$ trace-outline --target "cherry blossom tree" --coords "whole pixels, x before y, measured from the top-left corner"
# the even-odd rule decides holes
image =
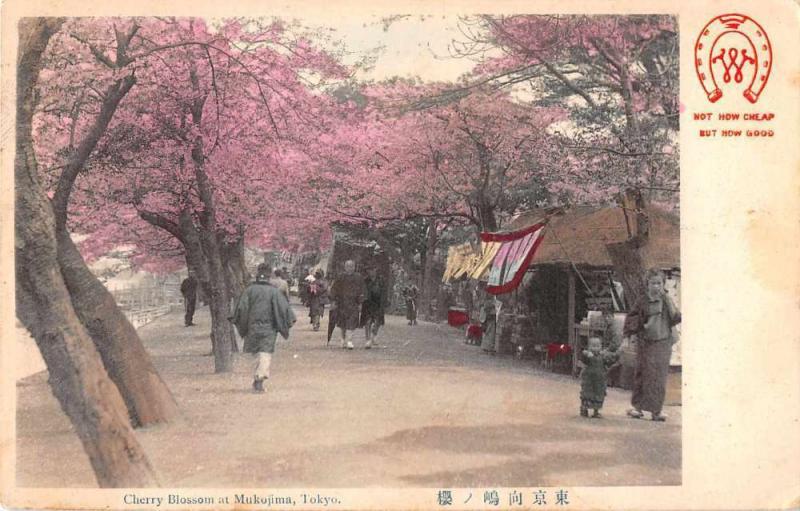
[[[15,202],[16,314],[33,336],[48,367],[50,383],[54,394],[78,434],[100,485],[104,487],[150,486],[158,484],[155,475],[134,434],[122,396],[107,374],[93,341],[71,299],[69,287],[64,278],[59,255],[59,243],[52,201],[48,198],[34,149],[33,118],[39,98],[35,92],[48,42],[64,26],[64,19],[44,18],[27,18],[19,23],[20,40],[18,60],[15,175]]]
[[[87,245],[101,246],[132,241],[124,221],[136,217],[172,235],[183,246],[187,265],[197,273],[211,301],[213,342],[216,371],[231,370],[230,348],[235,345],[229,317],[231,297],[238,295],[244,280],[243,251],[245,237],[264,240],[275,236],[273,216],[279,208],[271,198],[280,196],[282,184],[293,183],[291,147],[309,138],[308,129],[318,123],[326,102],[311,91],[327,79],[343,77],[345,72],[332,56],[312,48],[311,43],[279,23],[231,20],[211,28],[199,20],[176,20],[178,32],[191,35],[191,41],[162,44],[139,73],[137,88],[130,94],[90,165],[97,169],[81,180],[83,216],[77,226],[90,234]],[[175,252],[175,244],[165,243],[166,252]],[[100,225],[113,225],[117,228],[103,229]]]
[[[595,16],[486,15],[462,19],[463,39],[455,43],[453,49],[456,55],[477,60],[474,75],[466,86],[451,88],[447,94],[466,94],[475,86],[516,90],[531,98],[532,104],[543,105],[557,104],[570,111],[571,123],[564,128],[563,152],[571,155],[596,174],[591,184],[598,183],[614,193],[632,185],[651,191],[651,196],[676,201],[673,193],[678,185],[678,44],[675,17],[661,15]]]
[[[430,105],[425,108],[411,108],[418,100],[444,91],[448,84],[420,84],[398,80],[363,88],[364,107],[348,112],[323,135],[311,158],[316,162],[316,172],[306,193],[312,195],[318,208],[329,212],[331,220],[359,227],[393,254],[400,254],[402,266],[409,269],[413,258],[419,257],[423,265],[418,278],[424,297],[432,279],[430,262],[442,230],[454,221],[473,225],[476,231],[499,229],[502,217],[518,210],[524,197],[516,192],[522,187],[542,187],[557,171],[552,163],[555,143],[550,127],[564,118],[564,111],[554,107],[532,108],[515,100],[505,91],[476,92],[443,104]],[[393,247],[392,237],[404,240],[401,247]],[[399,225],[405,225],[405,232],[397,231]],[[419,240],[411,245],[407,240]]]
[[[463,20],[465,39],[455,49],[457,54],[478,59],[473,84],[448,92],[463,94],[476,84],[503,89],[528,83],[533,105],[557,103],[569,107],[572,122],[564,131],[563,147],[568,169],[576,162],[588,169],[593,178],[582,187],[563,179],[562,190],[598,203],[601,193],[618,195],[621,204],[641,217],[646,200],[662,200],[677,210],[679,178],[678,131],[679,127],[678,82],[678,41],[675,17],[661,15],[637,16],[525,16],[479,16]],[[643,271],[638,251],[647,240],[647,232],[634,233],[628,242],[610,250],[620,275],[627,282],[641,282]],[[641,294],[638,284],[626,290],[631,297]]]
[[[124,398],[134,425],[145,425],[169,420],[177,415],[177,408],[173,398],[153,366],[134,329],[116,305],[113,297],[87,267],[72,239],[67,225],[70,197],[78,174],[85,169],[90,156],[105,133],[120,103],[136,83],[137,56],[149,51],[148,37],[161,32],[161,26],[154,21],[142,22],[135,20],[93,20],[73,19],[66,22],[53,39],[42,59],[43,69],[37,92],[41,100],[33,122],[34,144],[38,158],[45,164],[45,184],[52,194],[51,201],[55,217],[59,265],[75,311],[94,341],[109,374]]]

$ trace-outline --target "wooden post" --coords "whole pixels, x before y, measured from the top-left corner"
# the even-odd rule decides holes
[[[574,375],[577,368],[577,357],[578,347],[576,342],[575,323],[575,312],[576,308],[575,297],[576,293],[575,282],[575,275],[572,268],[567,267],[568,281],[568,312],[567,316],[568,324],[568,340],[569,344],[572,348],[572,374]]]

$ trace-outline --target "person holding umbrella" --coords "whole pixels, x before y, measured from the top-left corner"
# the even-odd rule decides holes
[[[335,279],[330,290],[331,302],[331,313],[329,320],[328,342],[329,342],[334,328],[338,325],[342,334],[341,347],[349,349],[354,349],[352,341],[347,339],[347,332],[356,330],[359,326],[360,320],[361,305],[366,295],[366,289],[364,280],[359,274],[355,273],[355,261],[347,260],[344,264],[344,272]]]

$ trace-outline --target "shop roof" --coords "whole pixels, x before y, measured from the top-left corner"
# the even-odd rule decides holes
[[[532,260],[531,265],[545,264],[574,263],[578,265],[610,268],[613,264],[606,248],[607,243],[621,242],[628,239],[628,231],[623,210],[617,206],[575,206],[552,214],[544,233],[544,238]],[[647,209],[650,225],[649,241],[642,250],[643,263],[649,268],[671,268],[680,266],[680,234],[679,219],[677,215],[652,204]],[[535,209],[522,213],[513,219],[504,227],[503,231],[517,231],[541,221],[547,216],[545,209]]]

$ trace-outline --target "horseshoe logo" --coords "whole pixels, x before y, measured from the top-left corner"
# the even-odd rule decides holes
[[[698,37],[695,47],[695,66],[698,77],[709,101],[713,104],[723,97],[723,88],[730,85],[748,84],[742,95],[751,103],[756,103],[769,78],[772,66],[772,48],[768,37],[761,25],[748,16],[739,14],[725,14],[713,18],[703,29]],[[721,41],[724,36],[731,33],[740,34],[745,39],[739,38],[735,41],[731,38]]]

